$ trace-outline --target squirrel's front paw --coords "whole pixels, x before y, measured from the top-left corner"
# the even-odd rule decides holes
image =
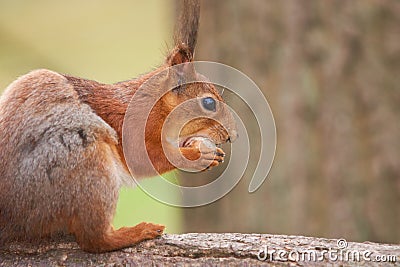
[[[143,222],[139,224],[132,228],[134,233],[138,236],[140,240],[152,239],[156,237],[161,236],[165,228],[165,226],[157,224]]]
[[[192,169],[199,170],[205,170],[218,165],[224,161],[225,154],[223,150],[217,147],[207,139],[199,139],[195,140],[186,146],[180,148],[181,153],[188,161],[185,167]]]

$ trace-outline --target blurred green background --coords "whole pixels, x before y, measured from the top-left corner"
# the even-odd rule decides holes
[[[159,0],[141,1],[120,0],[116,1],[82,1],[78,0],[66,1],[41,0],[37,1],[16,1],[0,0],[0,91],[16,78],[34,69],[45,68],[64,73],[108,83],[131,79],[150,70],[161,63],[172,38],[173,20],[171,15],[173,11],[172,2]],[[138,188],[132,189],[126,188],[122,190],[114,222],[116,227],[133,225],[145,221],[160,223],[167,225],[167,232],[176,233],[181,231],[181,211],[158,202],[146,195]]]
[[[204,207],[188,209],[175,209],[159,203],[135,189],[123,189],[115,220],[116,226],[132,225],[144,220],[165,224],[168,232],[252,232],[319,236],[359,241],[400,242],[400,25],[400,0],[334,0],[330,1],[312,0],[203,0],[202,11],[196,59],[221,62],[241,70],[254,80],[268,99],[276,120],[278,141],[275,161],[268,179],[255,194],[247,194],[250,177],[246,175],[234,190],[221,200]],[[47,68],[60,72],[108,83],[130,79],[150,70],[161,62],[171,42],[176,1],[134,1],[122,0],[112,1],[0,0],[0,88],[4,88],[17,77],[35,68]],[[215,173],[207,172],[205,179],[215,179]],[[248,129],[251,134],[258,129]]]

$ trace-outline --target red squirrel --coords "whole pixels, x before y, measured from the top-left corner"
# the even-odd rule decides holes
[[[0,245],[15,241],[33,241],[64,233],[73,235],[81,248],[89,252],[98,253],[116,250],[133,245],[143,240],[155,238],[162,234],[165,226],[143,222],[133,227],[113,228],[112,223],[120,190],[127,176],[131,178],[122,147],[122,128],[126,111],[131,98],[142,84],[155,75],[173,66],[193,61],[199,21],[200,4],[198,0],[184,0],[182,11],[177,23],[174,39],[175,44],[163,63],[155,70],[135,79],[114,84],[105,84],[41,69],[33,71],[19,78],[9,85],[0,99]],[[201,81],[184,86],[178,90],[168,91],[155,105],[147,120],[146,143],[148,154],[156,170],[161,174],[175,169],[164,154],[161,142],[161,128],[167,116],[177,105],[191,98],[204,99],[207,95],[208,101],[199,101],[202,109],[209,112],[211,104],[214,113],[224,120],[225,128],[215,120],[200,118],[189,122],[182,128],[181,137],[205,136],[216,145],[236,139],[235,120],[228,109],[215,109],[212,101],[224,101],[213,85]],[[189,160],[195,160],[202,157],[205,164],[211,167],[216,166],[224,160],[224,153],[220,147],[203,154],[195,140],[181,145],[171,153],[179,153]],[[155,93],[159,88],[147,88],[149,94]],[[200,75],[193,69],[189,69],[191,76]],[[167,71],[163,78],[173,74]]]

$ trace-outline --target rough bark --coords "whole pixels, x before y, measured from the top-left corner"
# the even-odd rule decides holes
[[[337,244],[338,240],[309,237],[260,234],[249,234],[227,233],[223,234],[191,233],[192,234],[171,235],[167,234],[158,239],[143,242],[136,246],[119,251],[102,254],[89,254],[80,250],[76,243],[71,241],[59,242],[50,242],[36,246],[20,244],[14,244],[6,248],[0,249],[0,266],[170,266],[174,265],[183,266],[256,266],[266,266],[270,265],[279,266],[324,266],[328,264],[347,266],[381,266],[382,262],[365,261],[361,256],[360,261],[333,261],[327,256],[322,260],[312,261],[291,259],[287,261],[277,259],[277,255],[273,255],[274,259],[268,259],[263,261],[258,259],[259,252],[267,245],[269,253],[273,249],[289,252],[294,251],[300,252],[305,251],[316,253],[318,260],[323,251],[338,250]],[[397,258],[397,262],[385,263],[391,266],[400,266],[400,245],[381,244],[368,242],[361,243],[349,242],[347,248],[341,251],[371,252],[371,259],[378,255],[393,255]],[[295,259],[296,253],[292,252]]]

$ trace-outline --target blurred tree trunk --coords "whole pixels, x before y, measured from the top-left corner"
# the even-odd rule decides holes
[[[202,15],[196,59],[220,62],[241,70],[254,80],[263,91],[270,104],[276,120],[278,141],[275,161],[268,179],[255,194],[246,193],[250,178],[244,177],[236,188],[221,200],[207,206],[185,210],[185,232],[258,232],[335,237],[343,237],[353,240],[366,240],[386,242],[400,242],[400,236],[400,63],[400,2],[395,0],[331,1],[305,0],[289,1],[271,0],[267,1],[251,0],[222,1],[204,0],[202,4]]]

